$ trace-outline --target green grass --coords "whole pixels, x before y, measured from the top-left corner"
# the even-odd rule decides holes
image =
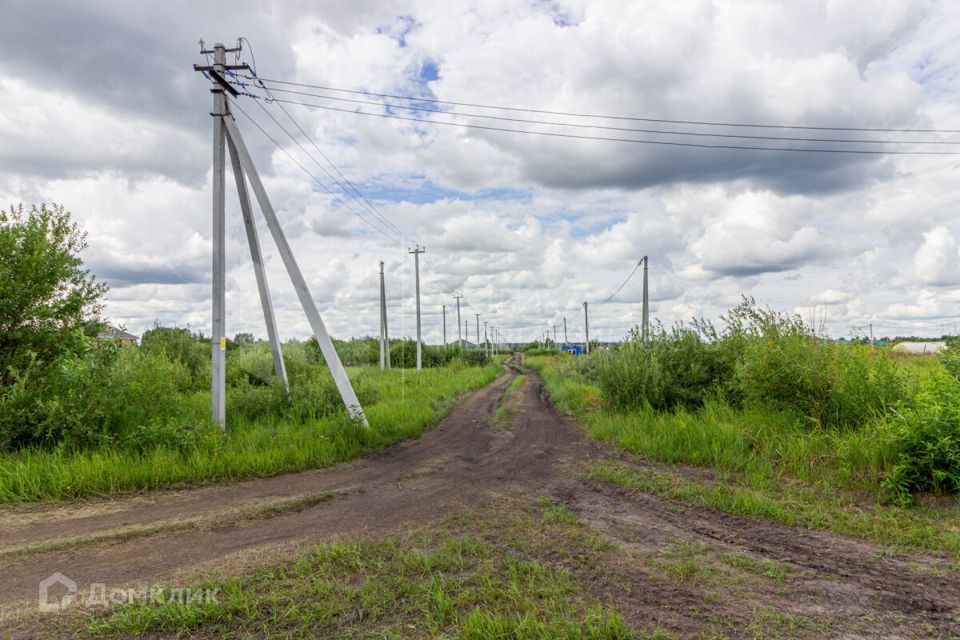
[[[519,373],[511,382],[505,391],[500,403],[494,413],[492,420],[493,424],[502,429],[509,429],[511,421],[511,411],[509,405],[509,401],[516,392],[524,383],[526,379],[525,375]]]
[[[448,412],[459,395],[490,383],[503,371],[493,364],[483,367],[455,366],[425,369],[420,373],[397,369],[383,373],[371,368],[350,368],[351,377],[358,387],[373,388],[375,400],[364,407],[372,429],[367,430],[336,416],[296,424],[263,421],[241,422],[232,426],[224,436],[213,432],[191,447],[159,446],[141,453],[117,447],[71,452],[63,450],[28,450],[0,455],[0,503],[48,501],[264,476],[331,465],[419,434]]]
[[[344,541],[316,547],[295,560],[240,577],[210,581],[196,586],[218,594],[215,602],[178,602],[138,603],[95,615],[84,623],[81,633],[97,637],[125,637],[156,632],[219,638],[408,637],[486,639],[624,639],[636,636],[620,616],[586,593],[567,569],[515,554],[477,536],[443,531],[379,540]]]
[[[812,486],[795,483],[746,484],[735,476],[716,480],[695,479],[675,471],[632,467],[621,463],[609,462],[596,464],[591,473],[592,478],[622,487],[735,514],[766,519],[793,526],[823,529],[890,545],[915,547],[949,552],[960,561],[960,516],[955,509],[948,510],[917,507],[878,506],[865,508],[842,492],[828,492]]]
[[[578,417],[591,436],[655,461],[696,465],[713,469],[715,479],[652,469],[635,469],[620,465],[599,465],[593,472],[597,479],[687,502],[748,516],[760,517],[788,524],[823,529],[880,542],[949,551],[960,558],[960,507],[937,509],[921,507],[905,508],[882,505],[881,481],[896,456],[883,421],[872,422],[861,429],[813,429],[799,422],[794,414],[765,407],[735,409],[720,401],[710,401],[698,411],[613,410],[603,402],[597,388],[581,380],[573,371],[552,359],[540,358],[528,362],[542,373],[547,388],[559,408]]]

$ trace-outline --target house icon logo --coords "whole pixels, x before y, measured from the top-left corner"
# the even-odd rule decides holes
[[[56,572],[39,583],[39,611],[44,612],[59,612],[65,610],[73,603],[77,589],[77,583],[60,572]],[[62,593],[57,600],[57,593]],[[52,596],[54,601],[49,601]]]

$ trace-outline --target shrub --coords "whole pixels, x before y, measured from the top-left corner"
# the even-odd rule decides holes
[[[81,356],[63,358],[47,371],[29,368],[18,372],[12,384],[5,388],[0,398],[0,431],[4,438],[3,447],[47,446],[62,445],[73,448],[131,442],[135,445],[154,439],[170,425],[196,424],[202,421],[190,402],[185,402],[178,390],[190,376],[181,364],[168,361],[164,356],[145,353],[135,349],[120,349],[108,344],[96,344]]]
[[[905,503],[913,502],[912,493],[927,491],[947,494],[960,492],[960,381],[951,376],[942,374],[934,377],[928,388],[921,391],[914,406],[905,410],[896,420],[894,440],[898,453],[898,460],[884,480],[884,486],[896,502]]]
[[[590,358],[595,360],[594,375],[603,394],[613,405],[625,408],[638,408],[649,407],[659,410],[668,410],[681,407],[691,408],[700,406],[720,387],[724,375],[730,373],[722,368],[715,343],[706,342],[696,329],[677,324],[668,331],[658,326],[653,327],[647,340],[641,340],[637,332],[632,332],[631,338],[616,351],[598,352]]]
[[[70,214],[61,206],[35,206],[26,213],[21,205],[0,211],[0,348],[0,385],[10,382],[16,369],[22,373],[30,368],[32,375],[40,375],[39,369],[49,366],[65,355],[82,351],[88,345],[87,334],[92,334],[99,324],[102,298],[108,288],[99,282],[85,269],[79,255],[86,247],[86,235],[71,220]]]
[[[181,390],[206,388],[210,381],[211,341],[200,336],[191,333],[189,329],[173,327],[163,327],[156,325],[153,329],[146,331],[141,338],[140,350],[147,354],[163,357],[184,367],[189,374],[189,379]]]

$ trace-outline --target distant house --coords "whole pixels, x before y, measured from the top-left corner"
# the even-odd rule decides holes
[[[454,346],[459,346],[463,348],[470,349],[475,349],[477,345],[464,339],[459,339],[450,343],[450,344]]]
[[[945,341],[936,341],[914,342],[910,342],[902,342],[891,348],[893,352],[918,355],[935,355],[946,347]]]
[[[107,325],[102,331],[97,334],[97,339],[108,341],[114,341],[123,347],[134,346],[138,345],[139,337],[118,328]]]

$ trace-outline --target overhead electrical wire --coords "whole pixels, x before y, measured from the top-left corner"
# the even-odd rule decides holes
[[[870,155],[882,156],[887,155],[916,156],[947,156],[960,155],[960,151],[911,151],[799,147],[765,147],[745,145],[714,144],[598,136],[501,127],[408,117],[384,113],[374,113],[296,101],[275,99],[277,102],[364,116],[369,116],[428,124],[434,124],[483,130],[570,139],[590,140],[688,148],[782,152]]]
[[[427,97],[419,97],[342,88],[266,78],[261,78],[264,82],[361,95],[373,96],[383,98],[459,106],[564,116],[597,118],[601,119],[687,125],[799,130],[824,131],[881,132],[938,133],[960,133],[960,129],[914,128],[853,127],[746,123],[688,120],[570,112],[466,102],[443,100]]]
[[[733,139],[837,143],[866,144],[960,145],[960,141],[932,140],[895,140],[839,138],[816,138],[792,136],[758,135],[654,129],[552,121],[443,110],[434,108],[401,105],[365,100],[338,97],[276,88],[271,88],[270,92],[293,94],[334,101],[445,115],[532,124],[566,127],[664,135]]]
[[[635,274],[643,263],[641,259],[620,286],[614,291],[611,295],[601,302],[594,305],[597,307],[601,306],[612,300],[626,285]]]
[[[352,214],[379,233],[391,241],[395,241],[394,237],[384,229],[373,224],[369,219],[353,210],[348,204],[341,199],[314,174],[307,169],[304,165],[291,154],[253,118],[241,107],[233,100],[230,105],[235,108],[248,120],[269,140],[308,176],[329,194],[332,196],[333,200],[341,205]],[[281,126],[286,134],[293,136]]]
[[[399,235],[410,242],[414,243],[418,242],[398,227],[376,208],[344,174],[319,146],[316,142],[282,104],[277,103],[277,105],[300,132],[310,143],[319,154],[341,178],[343,182],[330,174],[325,168],[321,167],[327,174],[348,196],[356,201],[370,213]],[[267,93],[272,98],[269,89],[262,87]],[[345,186],[344,182],[351,187],[352,191]],[[274,99],[268,102],[276,102]],[[262,108],[262,104],[258,102]]]

